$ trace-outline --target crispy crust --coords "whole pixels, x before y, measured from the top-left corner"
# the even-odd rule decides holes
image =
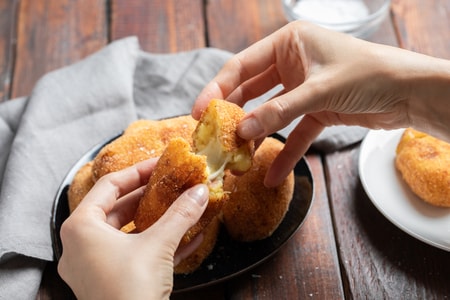
[[[159,160],[150,178],[143,196],[140,201],[135,217],[135,223],[137,231],[141,232],[156,222],[182,193],[189,188],[197,184],[202,183],[207,184],[208,176],[207,170],[206,157],[201,155],[196,155],[191,152],[191,148],[188,142],[181,138],[176,138],[171,140]],[[181,246],[189,242],[207,226],[211,221],[221,210],[223,197],[223,193],[219,197],[210,195],[208,206],[206,210],[200,219],[184,236],[180,243]]]
[[[158,121],[146,120],[141,120],[131,123],[122,136],[102,148],[96,157],[92,168],[93,180],[96,181],[102,176],[111,172],[120,170],[149,158],[160,156],[171,139],[175,137],[181,137],[192,143],[191,136],[198,122],[190,116],[182,116],[180,117],[166,119]]]
[[[198,122],[189,116],[182,116],[158,121],[148,120],[140,120],[133,122],[127,127],[122,136],[102,148],[94,160],[87,163],[76,173],[70,186],[68,192],[68,200],[70,212],[74,210],[92,187],[98,178],[110,172],[117,171],[143,160],[161,155],[170,139],[176,136],[179,136],[192,143],[191,136]]]
[[[130,124],[122,136],[104,147],[90,164],[89,175],[82,176],[77,174],[80,185],[84,190],[77,195],[80,201],[95,182],[102,176],[111,172],[117,171],[149,158],[161,156],[148,183],[136,213],[134,221],[121,228],[125,232],[141,232],[157,221],[174,201],[187,189],[199,183],[207,183],[210,189],[208,207],[198,222],[186,233],[181,241],[180,246],[187,244],[203,230],[204,240],[199,248],[175,268],[174,272],[178,274],[194,272],[213,249],[216,242],[219,229],[219,220],[217,216],[221,213],[224,202],[228,199],[228,194],[224,193],[221,179],[212,182],[208,179],[209,171],[214,169],[207,168],[207,157],[203,155],[197,155],[191,151],[193,147],[197,150],[207,145],[212,138],[219,143],[220,153],[232,157],[224,167],[240,173],[247,171],[251,167],[254,150],[254,142],[241,139],[236,133],[236,126],[244,115],[244,111],[237,105],[218,99],[212,100],[199,122],[187,116],[158,121],[142,120]],[[85,182],[91,181],[89,187]]]
[[[220,226],[220,219],[216,216],[205,228],[202,233],[203,233],[203,241],[199,246],[193,253],[183,260],[176,266],[174,268],[174,274],[188,274],[193,272],[197,269],[213,250],[216,243],[219,232]]]
[[[232,160],[227,164],[226,169],[230,169],[239,172],[245,172],[251,167],[252,159],[254,152],[254,140],[245,140],[238,136],[236,130],[237,125],[245,114],[244,110],[236,104],[223,100],[213,99],[203,113],[193,135],[194,150],[198,151],[206,146],[210,141],[214,130],[224,153],[232,153]]]
[[[269,237],[279,225],[283,219],[287,211],[293,195],[294,183],[294,176],[293,171],[278,187],[272,188],[265,187],[263,183],[265,175],[271,163],[283,147],[283,143],[273,138],[266,138],[257,150],[253,160],[253,166],[248,172],[243,175],[238,177],[228,173],[224,181],[224,190],[231,192],[228,201],[224,204],[223,211],[223,222],[228,232],[233,239],[241,241],[253,241],[263,239]]]
[[[93,187],[94,183],[92,176],[92,170],[93,162],[91,161],[81,167],[77,172],[74,177],[72,182],[69,187],[68,194],[67,192],[69,209],[70,213],[72,213],[92,187]]]
[[[395,165],[402,175],[403,178],[413,192],[425,201],[435,206],[450,207],[450,144],[447,143],[421,132],[408,128],[403,134],[397,147],[396,154]]]
[[[223,100],[216,99],[211,101],[207,108],[203,113],[192,136],[193,150],[185,139],[181,138],[172,139],[160,158],[153,172],[135,215],[135,223],[137,231],[143,231],[157,221],[177,198],[187,189],[199,183],[208,184],[210,193],[208,207],[198,222],[186,233],[181,241],[180,246],[188,243],[197,235],[220,213],[223,204],[227,197],[223,192],[221,174],[213,179],[209,178],[210,172],[222,174],[221,168],[216,165],[222,165],[221,160],[228,161],[224,167],[243,172],[247,171],[251,165],[254,147],[252,142],[245,141],[236,134],[236,126],[244,115],[244,111],[238,106]],[[203,154],[195,154],[191,151],[200,152],[205,149],[209,149]],[[214,163],[210,164],[212,155]]]

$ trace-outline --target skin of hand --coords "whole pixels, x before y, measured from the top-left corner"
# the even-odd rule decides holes
[[[73,290],[78,299],[169,299],[173,286],[173,267],[192,252],[201,243],[202,235],[182,249],[178,249],[179,242],[187,230],[198,221],[208,203],[208,188],[203,184],[195,186],[182,194],[156,223],[140,234],[126,234],[119,229],[132,220],[140,197],[157,160],[152,159],[123,170],[103,176],[95,185],[76,209],[63,224],[60,233],[63,246],[63,253],[58,265],[58,272]]]
[[[339,125],[357,125],[375,129],[391,129],[411,126],[450,142],[450,61],[436,58],[398,48],[372,43],[339,33],[330,31],[302,21],[290,23],[279,30],[232,57],[198,96],[192,111],[192,116],[197,119],[211,98],[222,98],[242,106],[248,101],[263,94],[281,83],[284,90],[268,101],[246,115],[238,127],[238,134],[244,139],[261,139],[283,128],[299,117],[304,116],[288,137],[284,148],[272,164],[265,178],[265,186],[276,186],[283,180],[305,153],[314,140],[326,126]]]

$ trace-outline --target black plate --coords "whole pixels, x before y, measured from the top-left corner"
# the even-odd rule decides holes
[[[268,259],[282,247],[302,225],[311,206],[313,198],[313,180],[310,168],[306,160],[302,158],[295,167],[295,184],[293,198],[286,216],[278,228],[270,237],[260,241],[245,243],[232,240],[223,228],[220,233],[215,248],[211,254],[195,272],[187,275],[174,275],[174,292],[186,291],[203,287],[224,281],[247,271]],[[120,136],[120,134],[95,146],[79,159],[66,176],[57,192],[55,199],[52,218],[52,230],[53,246],[56,259],[59,259],[62,253],[62,246],[59,233],[62,224],[69,214],[67,192],[75,174],[83,165],[94,158],[102,147]],[[284,138],[275,133],[274,137],[284,142]]]

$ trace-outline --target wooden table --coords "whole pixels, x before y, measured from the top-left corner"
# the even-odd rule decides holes
[[[362,299],[450,299],[450,253],[430,246],[408,235],[389,222],[375,207],[364,192],[358,176],[358,157],[360,148],[358,144],[341,151],[325,154],[312,151],[307,155],[313,174],[315,186],[314,204],[302,228],[273,258],[250,272],[218,285],[172,297],[176,299]],[[101,48],[112,41],[130,35],[137,35],[144,50],[152,52],[176,52],[209,46],[237,52],[286,24],[279,0],[108,0],[75,1],[71,0],[0,0],[0,101],[28,95],[39,77],[49,71],[72,63]],[[391,7],[391,15],[371,38],[373,41],[406,48],[419,52],[450,59],[450,2],[445,0],[394,0]],[[55,263],[50,263],[45,272],[37,299],[64,299],[66,290],[55,270]]]

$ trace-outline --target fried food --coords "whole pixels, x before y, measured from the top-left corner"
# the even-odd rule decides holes
[[[140,201],[135,217],[135,224],[138,232],[144,231],[158,220],[178,197],[187,189],[199,183],[207,183],[208,178],[206,157],[194,154],[186,140],[179,138],[175,138],[169,144],[159,160],[150,178],[143,196]],[[204,214],[196,225],[195,225],[186,233],[181,242],[180,246],[189,242],[208,225],[220,209],[219,204],[222,199],[223,193],[210,197],[208,206]]]
[[[219,232],[221,223],[219,217],[215,217],[205,228],[202,233],[203,233],[203,241],[195,251],[187,257],[181,261],[178,265],[174,267],[174,274],[188,274],[193,272],[199,268],[202,263],[209,255],[213,250],[215,246]]]
[[[160,156],[170,140],[174,137],[181,137],[192,143],[191,136],[197,124],[196,120],[189,116],[182,116],[157,121],[151,120],[139,120],[131,123],[120,137],[103,147],[93,160],[85,164],[75,175],[68,191],[68,198],[70,213],[74,210],[99,178],[104,175],[114,171],[117,171],[146,159]]]
[[[213,99],[210,103],[201,117],[193,135],[193,140],[195,151],[199,154],[207,155],[209,165],[218,170],[225,168],[238,172],[244,173],[251,167],[254,150],[254,143],[243,139],[236,134],[236,127],[239,122],[244,116],[244,111],[239,106],[223,100]]]
[[[92,187],[93,187],[94,183],[92,176],[92,170],[93,162],[91,161],[81,167],[74,176],[74,177],[70,185],[67,193],[69,209],[70,213],[72,213]]]
[[[403,133],[396,150],[395,166],[401,173],[404,180],[415,194],[425,201],[433,205],[443,207],[450,207],[450,144],[433,137],[424,133],[409,128]]]
[[[69,190],[74,208],[90,189],[98,178],[111,172],[119,170],[151,157],[161,156],[147,185],[133,221],[124,226],[121,230],[128,233],[143,231],[159,219],[173,202],[187,189],[199,183],[206,183],[209,188],[210,198],[207,209],[198,222],[184,236],[180,243],[180,247],[193,240],[202,231],[204,238],[201,244],[193,253],[178,264],[174,270],[174,274],[187,274],[195,271],[212,251],[215,245],[222,221],[233,239],[244,241],[251,241],[263,239],[271,235],[281,222],[286,213],[293,195],[294,177],[292,172],[279,187],[269,189],[264,187],[263,180],[269,166],[283,146],[283,142],[267,137],[255,153],[253,141],[242,140],[236,133],[236,126],[244,115],[244,111],[234,104],[221,100],[212,100],[198,122],[187,116],[158,121],[142,120],[130,124],[122,136],[105,146],[96,157],[77,173]],[[246,173],[241,176],[231,175]]]
[[[222,100],[212,100],[202,115],[192,136],[194,149],[192,149],[187,141],[181,138],[172,139],[160,158],[153,172],[143,196],[140,201],[135,217],[135,223],[137,231],[143,231],[159,219],[173,202],[187,189],[199,183],[206,183],[209,188],[209,202],[205,212],[200,219],[184,236],[180,243],[181,246],[189,242],[202,231],[221,210],[223,204],[227,197],[223,190],[223,177],[225,168],[235,171],[244,172],[250,168],[254,149],[253,141],[244,141],[236,135],[236,126],[244,115],[244,111],[236,105]]]
[[[75,175],[68,191],[68,200],[70,214],[74,210],[99,178],[104,175],[114,171],[117,171],[143,160],[154,157],[160,156],[170,140],[174,137],[181,137],[192,143],[191,136],[197,124],[196,120],[189,116],[182,116],[157,121],[151,120],[139,120],[131,123],[120,137],[103,147],[94,159],[81,168]],[[135,230],[134,222],[131,222],[124,226],[121,230],[128,233]]]
[[[273,138],[268,137],[262,143],[255,153],[251,169],[246,173],[238,177],[227,173],[224,182],[224,189],[230,192],[229,198],[223,207],[223,222],[228,232],[233,239],[247,242],[264,239],[270,236],[280,224],[286,213],[293,195],[294,185],[294,176],[293,171],[278,187],[270,188],[265,187],[263,183],[264,178],[271,163],[283,147],[283,143]]]
[[[92,170],[94,183],[103,175],[123,169],[136,163],[147,159],[160,156],[171,139],[175,137],[181,137],[192,143],[191,136],[198,122],[190,116],[181,116],[157,121],[149,120],[141,120],[133,122],[124,132],[123,135],[102,148],[95,158]]]

